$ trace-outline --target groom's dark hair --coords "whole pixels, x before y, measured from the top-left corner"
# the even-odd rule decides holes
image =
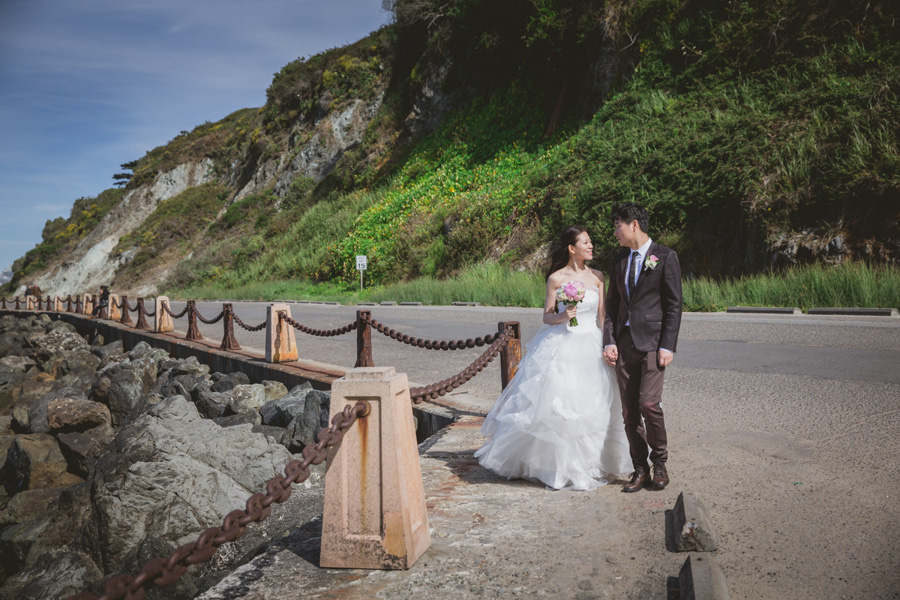
[[[612,210],[610,216],[613,223],[618,220],[629,225],[632,221],[637,221],[641,229],[644,233],[648,233],[649,223],[649,216],[647,210],[643,207],[633,202],[628,202],[615,205]]]

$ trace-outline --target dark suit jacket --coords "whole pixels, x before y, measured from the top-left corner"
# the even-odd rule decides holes
[[[606,298],[606,314],[604,326],[604,345],[616,344],[616,339],[620,337],[625,324],[630,321],[630,332],[635,348],[644,353],[664,348],[675,352],[679,331],[682,311],[681,270],[676,251],[652,242],[645,259],[654,254],[660,261],[653,270],[643,266],[631,300],[627,295],[625,275],[631,251],[627,249],[614,258]]]

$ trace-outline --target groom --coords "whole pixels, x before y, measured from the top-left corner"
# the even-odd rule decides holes
[[[682,312],[681,271],[677,255],[674,251],[651,240],[647,234],[649,217],[646,210],[633,202],[613,207],[612,216],[615,236],[621,246],[628,248],[614,258],[607,291],[603,358],[611,365],[615,366],[621,395],[624,423],[634,469],[630,482],[623,487],[623,492],[635,492],[652,485],[662,489],[670,482],[666,469],[667,441],[663,415],[660,405],[665,369],[674,359]],[[653,474],[651,479],[648,457],[653,466]]]

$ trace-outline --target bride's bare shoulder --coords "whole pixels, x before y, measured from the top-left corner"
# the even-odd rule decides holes
[[[555,287],[561,285],[566,279],[566,275],[563,268],[550,274],[547,280],[548,286],[553,286]]]
[[[601,287],[604,284],[605,280],[605,276],[603,272],[599,270],[592,268],[590,270],[592,274],[596,277]]]

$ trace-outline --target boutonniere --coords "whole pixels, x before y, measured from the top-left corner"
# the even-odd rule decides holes
[[[650,255],[649,257],[645,259],[644,264],[644,268],[651,270],[655,269],[659,262],[659,258],[654,255]]]

